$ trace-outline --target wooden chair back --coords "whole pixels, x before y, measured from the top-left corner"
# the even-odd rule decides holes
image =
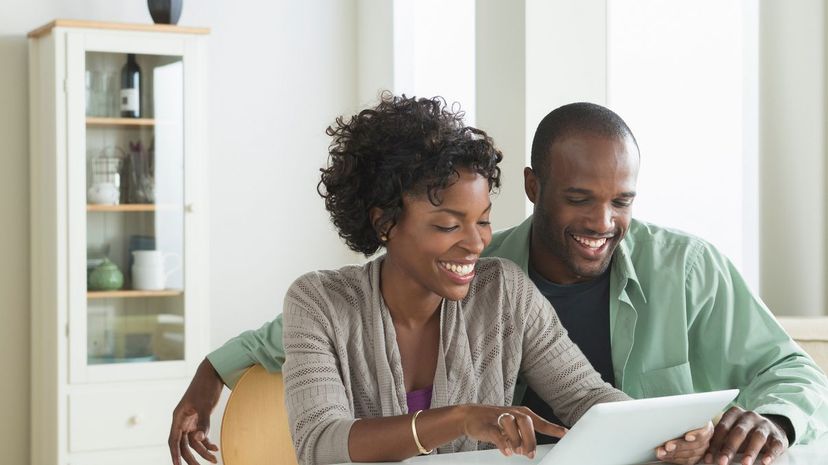
[[[268,373],[261,365],[255,365],[247,370],[238,381],[229,398],[223,417],[221,429],[221,454],[224,465],[297,465],[295,454],[288,425],[287,413],[284,406],[284,386],[281,373]]]

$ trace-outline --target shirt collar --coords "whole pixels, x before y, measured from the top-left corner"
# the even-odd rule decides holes
[[[617,288],[637,293],[639,298],[641,298],[645,304],[647,300],[634,266],[631,256],[631,250],[634,245],[634,230],[639,222],[632,220],[631,224],[624,238],[614,253],[612,274],[614,279],[616,280]]]
[[[632,220],[630,228],[614,253],[611,273],[611,277],[615,282],[618,289],[634,292],[646,303],[646,297],[635,269],[631,256],[631,250],[634,245],[634,231],[639,224],[637,220]],[[502,242],[502,249],[516,251],[515,255],[511,257],[528,275],[529,267],[529,261],[533,214],[512,230]]]

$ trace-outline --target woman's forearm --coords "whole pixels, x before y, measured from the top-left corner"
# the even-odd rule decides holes
[[[413,413],[391,417],[360,419],[351,426],[348,442],[350,460],[357,462],[398,461],[421,454],[415,442],[411,426]],[[426,410],[419,414],[416,420],[417,435],[422,446],[429,450],[450,442],[464,434],[465,406],[452,406]]]

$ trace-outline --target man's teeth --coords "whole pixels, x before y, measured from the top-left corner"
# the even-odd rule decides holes
[[[440,265],[446,269],[458,275],[463,276],[470,274],[474,269],[474,264],[467,264],[461,265],[450,263],[444,262],[440,262]]]
[[[587,239],[589,238],[573,235],[571,236],[578,242],[590,248],[596,249],[599,248],[605,244],[608,238],[594,239]]]

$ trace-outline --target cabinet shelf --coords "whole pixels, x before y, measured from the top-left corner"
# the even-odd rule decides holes
[[[155,291],[133,290],[99,291],[87,291],[87,299],[122,298],[135,298],[158,297],[162,297],[179,296],[183,294],[183,290],[173,289],[168,289],[166,290]]]
[[[108,205],[87,204],[86,208],[88,212],[144,212],[167,211],[171,211],[182,207],[177,207],[171,204],[164,204],[160,205],[152,204],[130,204]]]
[[[129,118],[107,117],[86,117],[86,126],[103,126],[126,127],[140,127],[155,126],[156,122],[155,119],[147,118]]]
[[[154,204],[130,204],[108,205],[97,205],[87,204],[87,211],[92,212],[150,212],[155,211],[159,208]]]

